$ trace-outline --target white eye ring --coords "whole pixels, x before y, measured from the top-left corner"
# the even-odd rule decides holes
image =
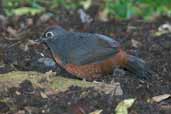
[[[46,38],[53,38],[54,37],[54,33],[52,32],[47,32],[45,35]]]

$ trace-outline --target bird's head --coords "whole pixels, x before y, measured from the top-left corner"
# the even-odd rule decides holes
[[[46,43],[50,41],[50,42],[55,40],[59,38],[60,35],[64,34],[64,32],[66,32],[63,28],[59,26],[54,26],[56,27],[50,27],[50,28],[45,31],[47,32],[44,32],[42,36],[38,39],[36,41],[40,43]]]

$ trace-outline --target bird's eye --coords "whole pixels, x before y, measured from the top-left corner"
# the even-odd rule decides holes
[[[52,38],[54,35],[54,33],[52,32],[47,32],[46,34],[45,32],[45,37],[48,38]]]

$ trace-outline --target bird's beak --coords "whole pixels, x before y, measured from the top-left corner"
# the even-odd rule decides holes
[[[40,43],[38,44],[43,43],[46,41],[46,38],[45,38],[41,36],[41,37],[36,39],[35,42]]]
[[[37,42],[35,43],[42,43],[42,39],[39,38],[33,41]]]
[[[40,37],[38,38],[34,40],[33,39],[32,45],[35,46],[39,46],[43,44],[45,44],[46,40],[46,38],[42,37]]]

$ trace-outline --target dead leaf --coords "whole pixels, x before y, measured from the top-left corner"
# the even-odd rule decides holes
[[[162,36],[160,35],[171,33],[171,24],[167,23],[164,24],[163,23],[160,27],[159,25],[158,31],[154,32],[154,36]]]
[[[171,32],[171,24],[167,23],[166,23],[162,25],[158,28],[158,31],[162,32],[163,31]]]
[[[100,113],[104,110],[100,109],[102,110],[95,110],[94,112],[88,113],[91,114],[102,114]]]
[[[87,14],[86,13],[83,9],[79,9],[78,12],[80,16],[80,19],[82,23],[89,23],[93,21],[93,19]]]
[[[105,9],[104,10],[99,12],[98,14],[98,18],[100,21],[107,22],[109,20],[108,17],[108,11],[109,10]]]
[[[132,39],[131,40],[132,46],[135,48],[137,48],[141,46],[141,43],[139,41]]]
[[[28,26],[32,26],[33,24],[33,19],[32,18],[28,18],[27,20],[27,24]]]
[[[54,15],[50,13],[45,13],[47,14],[42,14],[44,15],[40,16],[39,20],[41,21],[39,22],[46,22]]]
[[[17,94],[15,95],[20,95],[22,94],[18,91],[14,92]]]
[[[14,36],[16,36],[17,32],[16,30],[9,26],[7,29],[7,32],[10,34]]]
[[[19,111],[14,114],[23,114],[27,113],[23,110],[19,110]]]
[[[40,93],[41,97],[45,99],[46,98],[47,98],[49,97],[45,94],[47,93],[41,92]]]
[[[156,102],[160,102],[170,97],[171,97],[171,94],[165,94],[161,95],[152,97],[152,100]]]

